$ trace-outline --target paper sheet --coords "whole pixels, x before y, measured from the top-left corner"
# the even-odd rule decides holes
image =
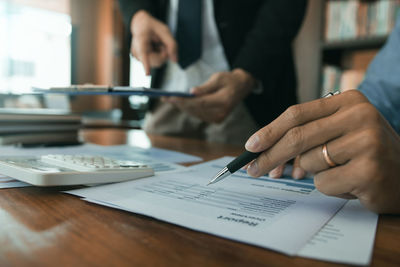
[[[108,147],[101,146],[97,146],[101,149],[105,149],[109,157],[116,156],[114,157],[130,158],[134,158],[138,160],[138,161],[142,159],[145,160],[150,159],[164,162],[177,163],[185,163],[202,161],[202,158],[180,152],[169,150],[152,147],[150,148],[143,148],[134,146],[122,145],[118,145],[116,146],[106,146]]]
[[[32,185],[22,182],[21,182],[12,178],[6,176],[0,175],[0,189],[10,188],[23,187],[31,186]]]
[[[358,265],[368,265],[371,259],[373,248],[374,240],[378,219],[378,215],[368,210],[361,205],[358,200],[350,200],[298,253],[299,256],[312,258],[329,261]]]
[[[23,148],[12,146],[0,146],[0,152],[4,155],[12,156],[15,155],[37,155],[61,153],[67,154],[80,153],[94,154],[105,153],[110,157],[115,156],[126,158],[150,159],[155,160],[176,163],[196,162],[203,160],[199,157],[175,151],[157,148],[144,148],[126,145],[107,146],[103,146],[92,144],[85,144],[83,145],[55,147],[45,147]]]
[[[358,200],[349,200],[331,219],[298,253],[298,256],[306,257],[328,261],[338,262],[359,265],[368,265],[371,259],[378,218],[378,215],[368,210],[361,205]],[[287,166],[284,173],[284,177],[289,178],[291,171],[291,166]],[[224,166],[213,161],[212,165],[218,168],[222,168]],[[312,183],[312,179],[307,178],[298,182]],[[291,181],[291,179],[279,179],[274,182],[286,182]],[[201,164],[193,167],[199,170],[203,167]],[[245,171],[240,170],[241,175],[245,175]]]
[[[164,174],[160,173],[153,177],[122,183],[69,191],[68,193],[80,196],[91,201],[149,216],[192,229],[243,242],[279,251],[289,255],[295,255],[343,205],[346,201],[336,198],[324,196],[316,190],[312,182],[305,180],[282,179],[278,180],[265,177],[257,179],[251,178],[243,173],[236,174],[214,185],[206,186],[207,182],[220,168],[229,162],[232,158],[223,158],[218,160],[198,165],[187,171]]]

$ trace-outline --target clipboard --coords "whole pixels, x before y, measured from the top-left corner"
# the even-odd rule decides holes
[[[166,91],[158,89],[142,87],[117,86],[113,87],[109,86],[84,85],[74,85],[66,87],[52,87],[48,89],[32,87],[34,93],[49,94],[55,94],[78,95],[104,95],[127,96],[137,95],[140,96],[146,96],[156,98],[164,96],[169,97],[173,96],[176,97],[181,97],[190,98],[195,96],[194,94],[182,92],[174,91]]]

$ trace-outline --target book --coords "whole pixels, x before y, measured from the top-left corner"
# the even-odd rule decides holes
[[[61,143],[78,143],[78,131],[82,126],[82,119],[80,115],[61,110],[43,109],[36,109],[0,108],[0,145],[19,144],[38,144]]]
[[[22,122],[24,121],[32,123],[32,122],[63,123],[72,123],[81,124],[81,116],[78,114],[74,114],[66,111],[53,109],[31,109],[9,108],[0,108],[0,122]]]
[[[75,131],[71,132],[64,132],[61,134],[58,133],[56,134],[49,132],[28,133],[6,134],[0,134],[0,145],[12,145],[16,144],[27,145],[40,145],[63,144],[77,144],[79,139],[78,136],[78,132]]]
[[[72,131],[76,131],[80,129],[82,125],[78,124],[66,124],[52,123],[48,123],[28,124],[29,123],[15,124],[16,123],[6,124],[0,121],[0,134],[21,133],[45,132],[55,132]]]
[[[400,0],[386,0],[368,1],[354,0],[350,1],[344,0],[331,0],[326,2],[325,19],[325,40],[329,42],[334,41],[380,37],[389,35],[395,23],[396,18],[400,13]]]

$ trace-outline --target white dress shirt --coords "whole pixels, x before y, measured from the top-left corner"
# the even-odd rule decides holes
[[[160,135],[182,136],[190,138],[200,138],[212,142],[227,143],[232,144],[243,145],[248,138],[259,128],[242,101],[236,105],[222,123],[205,123],[198,118],[181,111],[173,105],[166,103],[159,102],[153,111],[147,113],[144,125],[144,130],[149,133]],[[202,53],[201,58],[183,70],[178,64],[171,61],[167,61],[166,71],[160,88],[163,90],[172,91],[188,92],[192,88],[202,84],[208,80],[213,73],[230,70],[219,35],[216,25],[214,14],[213,0],[204,0],[202,12]],[[178,8],[178,0],[170,0],[170,4],[168,12],[168,25],[173,35],[175,35],[177,22]]]
[[[194,87],[202,84],[209,79],[209,78],[214,72],[229,71],[230,68],[223,49],[215,22],[213,0],[203,0],[202,18],[202,53],[201,58],[186,68],[187,69],[182,69],[176,62],[168,61],[164,78],[161,89],[169,91],[176,91],[187,92]],[[175,36],[176,30],[179,0],[171,0],[170,3],[168,13],[168,25],[173,35]]]

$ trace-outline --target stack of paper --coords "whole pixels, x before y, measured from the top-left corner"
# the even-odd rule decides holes
[[[293,256],[297,255],[325,260],[357,264],[369,264],[377,220],[377,215],[365,210],[356,201],[346,204],[346,200],[325,196],[316,190],[312,179],[296,180],[290,178],[274,179],[265,176],[257,179],[252,178],[243,172],[237,173],[217,184],[206,186],[210,178],[233,158],[226,157],[221,159],[201,164],[175,172],[157,174],[153,177],[122,183],[68,191],[67,193],[79,196],[91,202],[148,216],[195,230],[254,245],[275,250]]]
[[[78,130],[82,127],[81,116],[57,110],[43,109],[8,109],[4,108],[0,110],[0,145],[15,144],[43,144],[66,143],[78,143]]]
[[[29,186],[31,185],[17,180],[0,174],[0,189],[7,188],[25,187]]]
[[[193,162],[202,159],[178,152],[155,148],[145,149],[126,145],[120,146],[100,146],[87,144],[82,146],[57,148],[31,148],[1,147],[0,153],[7,155],[39,155],[56,153],[71,154],[99,154],[120,159],[133,159],[145,162],[156,170],[156,176],[127,182],[68,191],[68,193],[82,197],[86,201],[141,214],[185,227],[238,241],[271,249],[290,255],[351,264],[366,265],[370,263],[378,216],[362,207],[357,200],[346,201],[341,199],[325,196],[317,191],[311,178],[295,180],[286,175],[283,179],[272,179],[266,176],[256,179],[249,177],[244,171],[240,171],[216,184],[207,186],[209,179],[233,158],[227,157],[186,168],[174,163]],[[0,177],[0,187],[14,187],[27,185],[5,177]]]

